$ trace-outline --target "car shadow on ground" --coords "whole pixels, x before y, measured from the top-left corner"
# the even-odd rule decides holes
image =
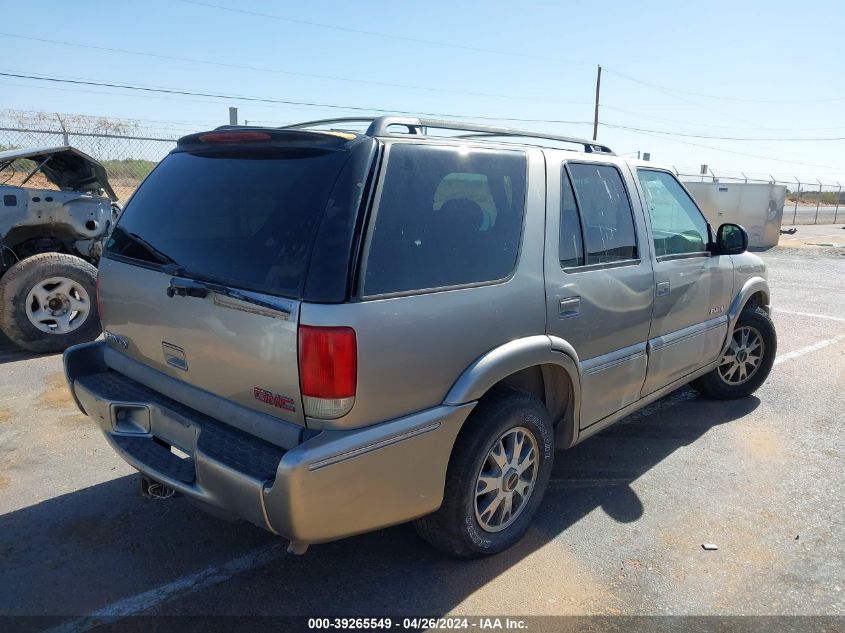
[[[695,442],[712,427],[740,419],[760,405],[756,397],[730,402],[709,402],[685,387],[568,451],[558,452],[548,493],[526,537],[509,551],[485,559],[460,562],[442,556],[417,538],[409,524],[311,548],[304,556],[285,555],[200,591],[174,594],[173,598],[146,611],[151,614],[207,615],[212,614],[363,616],[408,613],[430,616],[443,614],[554,539],[565,539],[566,529],[599,507],[617,522],[633,523],[648,511],[630,485],[677,450]],[[138,476],[129,474],[0,516],[0,614],[80,615],[195,572],[280,543],[280,539],[244,523],[227,523],[203,514],[182,498],[164,501],[140,497]],[[534,569],[524,581],[542,583],[542,572]]]
[[[53,356],[49,353],[45,354],[34,353],[20,348],[10,347],[4,347],[0,346],[0,365],[33,359],[42,357]]]
[[[36,358],[43,355],[30,352],[19,347],[0,331],[0,365],[7,363]]]

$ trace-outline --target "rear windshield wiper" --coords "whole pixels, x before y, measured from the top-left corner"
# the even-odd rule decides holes
[[[173,276],[166,291],[169,298],[174,296],[204,298],[210,292],[279,313],[289,317],[292,312],[287,302],[276,300],[268,296],[263,296],[251,292],[239,290],[183,270],[180,276]]]

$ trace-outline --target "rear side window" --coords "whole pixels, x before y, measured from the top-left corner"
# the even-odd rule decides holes
[[[375,214],[365,268],[363,294],[368,296],[429,289],[504,279],[511,274],[516,264],[523,224],[526,177],[526,158],[523,152],[424,146],[413,144],[394,144],[390,151],[380,199]]]
[[[583,265],[583,237],[574,192],[568,175],[564,169],[561,175],[562,188],[561,197],[560,231],[559,244],[559,257],[561,268]]]
[[[167,157],[139,188],[124,211],[107,244],[108,253],[154,265],[172,265],[184,268],[184,274],[217,280],[237,287],[298,298],[301,294],[315,231],[326,207],[328,197],[347,156],[346,152],[277,149],[254,152],[174,153]]]
[[[614,166],[579,163],[569,163],[568,167],[576,194],[582,221],[587,265],[619,262],[637,258],[637,246],[631,204],[619,171]]]

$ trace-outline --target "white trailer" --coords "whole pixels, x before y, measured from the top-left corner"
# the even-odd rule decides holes
[[[685,181],[684,185],[692,195],[715,230],[721,223],[730,222],[739,224],[745,228],[749,236],[749,246],[756,248],[771,248],[778,244],[787,189],[786,186],[769,183],[734,183]]]

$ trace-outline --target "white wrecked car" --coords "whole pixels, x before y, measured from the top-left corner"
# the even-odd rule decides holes
[[[119,209],[103,165],[83,152],[69,146],[0,151],[0,330],[17,345],[33,352],[57,352],[75,344],[95,339],[101,331],[97,310],[95,266],[102,250],[102,239],[109,231]]]

